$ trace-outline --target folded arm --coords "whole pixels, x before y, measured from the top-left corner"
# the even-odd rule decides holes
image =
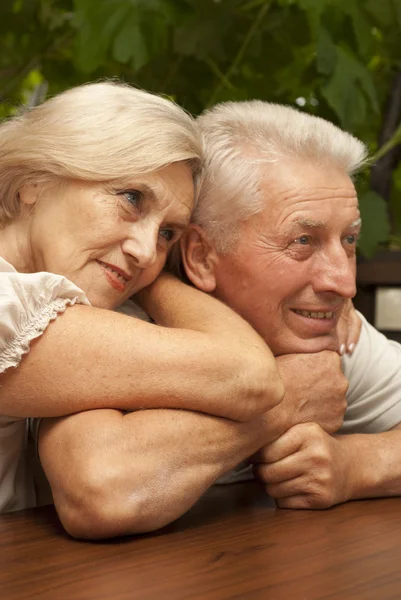
[[[109,408],[130,409],[163,407],[170,408],[185,408],[242,420],[247,420],[275,405],[281,398],[283,391],[273,357],[264,342],[248,324],[222,303],[182,283],[170,276],[162,275],[143,295],[144,307],[162,327],[108,311],[84,306],[74,306],[49,325],[45,333],[31,344],[31,349],[17,369],[8,369],[0,378],[0,414],[16,417],[37,416],[60,416],[94,408]]]
[[[283,403],[248,423],[239,423],[188,411],[166,410],[153,410],[141,411],[123,416],[118,411],[93,411],[58,420],[43,422],[40,443],[40,456],[53,490],[54,499],[63,524],[70,533],[79,537],[99,537],[153,530],[173,520],[185,512],[217,478],[228,471],[261,447],[279,437],[295,423],[306,421],[312,417],[329,431],[335,431],[341,426],[345,405],[345,394],[347,383],[341,372],[339,356],[332,352],[310,355],[297,355],[278,358],[280,374],[287,388]],[[317,367],[325,370],[326,377],[323,381],[315,376]],[[68,461],[69,469],[64,468]]]
[[[268,494],[277,500],[279,506],[283,508],[311,508],[320,509],[354,499],[394,496],[401,495],[401,433],[400,426],[391,431],[377,434],[359,434],[330,436],[315,424],[309,423],[295,426],[280,438],[262,450],[258,456],[256,471],[259,478],[265,483]]]
[[[301,423],[291,428],[280,438],[259,452],[256,458],[256,473],[265,484],[267,492],[277,500],[280,506],[290,508],[325,508],[350,499],[386,496],[401,495],[401,369],[401,347],[398,343],[388,340],[363,319],[362,334],[352,356],[344,359],[345,373],[351,383],[347,395],[348,404],[344,425],[340,432],[349,434],[330,437],[318,423]]]
[[[98,538],[151,531],[166,525],[187,511],[215,480],[258,449],[266,439],[266,419],[261,418],[249,423],[239,423],[188,411],[168,410],[148,410],[124,415],[114,410],[97,410],[60,419],[44,421],[41,428],[39,447],[41,461],[51,486],[55,504],[64,527],[73,537]]]

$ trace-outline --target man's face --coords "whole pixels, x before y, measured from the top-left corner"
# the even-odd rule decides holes
[[[355,296],[356,255],[356,243],[360,229],[358,203],[354,186],[347,175],[331,166],[319,166],[304,162],[288,162],[274,167],[274,174],[262,178],[261,187],[266,199],[266,208],[242,224],[238,246],[230,255],[218,255],[215,273],[216,279],[215,295],[237,311],[261,334],[275,355],[294,353],[309,353],[338,348],[335,330],[345,299]]]

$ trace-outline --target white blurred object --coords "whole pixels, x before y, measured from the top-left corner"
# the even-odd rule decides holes
[[[376,290],[375,315],[375,327],[380,330],[384,330],[401,331],[401,288],[395,287],[378,287]]]

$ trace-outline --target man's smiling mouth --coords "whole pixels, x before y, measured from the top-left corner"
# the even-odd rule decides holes
[[[329,312],[318,312],[308,311],[304,310],[292,309],[294,313],[298,314],[304,317],[315,319],[331,319],[333,318],[335,313],[331,311]]]

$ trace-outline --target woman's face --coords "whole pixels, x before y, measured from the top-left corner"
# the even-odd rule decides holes
[[[104,184],[71,181],[51,189],[25,188],[21,193],[21,200],[29,204],[35,202],[34,210],[31,214],[29,225],[29,239],[33,271],[47,271],[63,275],[80,287],[86,294],[93,306],[110,309],[117,307],[133,294],[153,282],[163,268],[168,251],[189,222],[193,204],[194,190],[191,170],[187,164],[175,163],[157,172],[136,177],[122,185],[111,183]]]

